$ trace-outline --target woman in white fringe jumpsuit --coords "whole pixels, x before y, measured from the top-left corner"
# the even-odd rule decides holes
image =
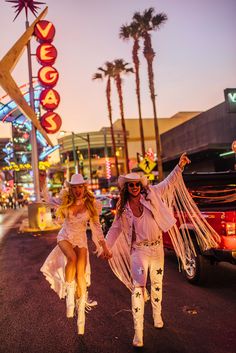
[[[117,215],[106,237],[107,246],[113,253],[113,247],[118,238],[122,234],[128,236],[123,240],[127,242],[130,249],[130,266],[133,288],[131,298],[132,311],[135,334],[133,340],[133,346],[138,347],[143,347],[143,341],[144,305],[146,298],[146,290],[145,292],[148,270],[150,274],[151,288],[151,300],[154,324],[155,328],[161,328],[164,326],[161,313],[162,293],[162,286],[164,266],[164,253],[162,237],[162,231],[172,227],[176,220],[159,198],[159,210],[160,214],[158,218],[153,212],[151,193],[146,189],[147,179],[135,173],[131,173],[124,176],[120,176],[118,182],[121,190],[120,197],[117,208]],[[160,195],[168,191],[168,189],[178,178],[186,164],[191,162],[184,153],[180,158],[179,163],[168,177],[161,183],[151,188],[154,193]],[[122,244],[121,246],[118,251],[122,251]]]
[[[63,190],[59,198],[50,198],[44,191],[44,197],[48,203],[58,206],[57,212],[58,216],[64,219],[63,225],[57,236],[57,245],[50,254],[41,268],[41,270],[50,284],[52,288],[56,291],[60,298],[66,297],[66,313],[68,318],[73,318],[75,309],[75,300],[77,305],[78,317],[77,322],[79,335],[83,335],[85,326],[85,314],[87,295],[87,286],[90,279],[90,274],[87,239],[86,232],[89,221],[92,234],[92,239],[96,246],[96,252],[104,258],[109,258],[110,256],[99,221],[99,214],[101,210],[101,204],[97,201],[92,193],[88,189],[86,183],[81,174],[74,174],[68,184],[68,190]]]

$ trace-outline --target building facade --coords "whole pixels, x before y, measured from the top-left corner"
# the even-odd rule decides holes
[[[111,178],[116,180],[116,173],[114,157],[112,145],[111,132],[109,127],[105,127],[98,131],[88,132],[77,134],[69,134],[58,139],[58,143],[60,147],[61,164],[68,169],[68,173],[71,174],[75,171],[75,164],[78,171],[82,173],[89,179],[90,173],[90,165],[89,161],[87,136],[89,135],[90,145],[90,154],[92,173],[92,179]],[[139,123],[139,119],[125,119],[128,148],[129,162],[130,170],[137,167],[138,154],[141,154],[141,149]],[[116,145],[116,155],[118,160],[119,174],[123,174],[127,171],[125,170],[124,147],[124,140],[120,118],[113,123]],[[187,121],[200,112],[180,112],[169,118],[162,118],[158,119],[160,133],[165,132],[183,122]],[[146,152],[150,149],[155,151],[155,135],[153,119],[149,118],[144,118],[143,123]]]
[[[227,101],[220,104],[202,113],[164,133],[161,136],[164,169],[167,171],[171,170],[176,163],[181,153],[187,152],[192,162],[188,167],[188,171],[216,171],[235,170],[235,153],[233,152],[231,147],[234,140],[236,140],[236,113],[229,112],[227,106]]]

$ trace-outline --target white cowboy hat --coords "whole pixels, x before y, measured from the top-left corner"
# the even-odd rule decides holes
[[[71,178],[71,180],[69,183],[68,181],[66,182],[67,186],[74,185],[85,184],[86,182],[81,174],[73,174]]]
[[[125,184],[125,183],[134,181],[136,182],[140,181],[143,187],[146,187],[148,184],[148,180],[146,176],[140,176],[139,174],[135,173],[127,173],[129,174],[119,176],[118,181],[118,185],[120,189],[123,189]]]

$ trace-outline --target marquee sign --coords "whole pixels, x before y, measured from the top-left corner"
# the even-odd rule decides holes
[[[60,96],[58,92],[53,88],[57,83],[59,78],[59,74],[57,70],[52,66],[55,62],[57,57],[57,49],[50,43],[53,41],[55,34],[55,28],[53,24],[49,21],[41,20],[35,25],[34,34],[40,43],[36,51],[36,54],[38,61],[42,66],[38,72],[38,79],[41,84],[44,88],[40,95],[39,100],[42,107],[46,112],[41,118],[41,125],[47,133],[56,133],[60,129],[61,125],[61,120],[60,116],[56,113],[53,112],[58,106],[60,102]]]
[[[9,166],[4,167],[0,168],[4,171],[9,171],[13,170],[15,171],[28,170],[32,169],[32,165],[29,163],[22,164],[24,163],[22,163],[18,164],[14,162],[11,162]],[[39,164],[39,169],[41,170],[45,170],[49,168],[50,167],[50,163],[46,161],[40,161]]]
[[[236,88],[228,88],[224,90],[225,99],[227,108],[227,111],[230,113],[236,113]]]

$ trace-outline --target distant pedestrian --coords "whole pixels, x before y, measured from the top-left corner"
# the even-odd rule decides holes
[[[177,211],[182,212],[187,209],[190,214],[194,214],[193,223],[196,227],[196,236],[200,244],[205,248],[217,246],[218,235],[213,230],[209,228],[204,219],[197,210],[196,206],[185,188],[182,177],[182,169],[191,162],[184,153],[180,158],[178,164],[165,180],[154,186],[149,186],[146,177],[141,177],[137,173],[132,173],[119,177],[118,183],[120,188],[120,198],[117,205],[117,211],[115,219],[106,237],[108,249],[112,251],[112,257],[109,261],[111,268],[118,277],[132,292],[131,301],[135,335],[133,339],[133,347],[143,347],[144,305],[149,298],[146,288],[148,274],[150,275],[151,287],[151,300],[154,324],[155,328],[162,328],[164,324],[162,316],[162,288],[164,268],[164,254],[162,234],[168,232],[178,257],[182,260],[183,266],[186,266],[188,251],[192,246],[191,241],[184,231],[180,234],[173,212],[174,200]]]
[[[48,197],[44,187],[44,198],[52,205],[57,207],[56,215],[63,220],[62,228],[59,232],[57,238],[57,245],[50,254],[41,268],[41,270],[50,284],[52,289],[56,291],[60,298],[66,297],[66,313],[68,318],[73,318],[75,309],[75,299],[78,313],[78,334],[84,334],[86,305],[88,305],[87,288],[90,284],[90,273],[89,258],[86,232],[89,221],[92,234],[92,239],[96,246],[96,250],[97,254],[105,258],[109,258],[110,254],[107,248],[101,228],[99,220],[99,214],[101,210],[101,204],[95,198],[92,192],[90,192],[81,174],[74,174],[67,185],[68,187],[61,192],[59,198]]]

